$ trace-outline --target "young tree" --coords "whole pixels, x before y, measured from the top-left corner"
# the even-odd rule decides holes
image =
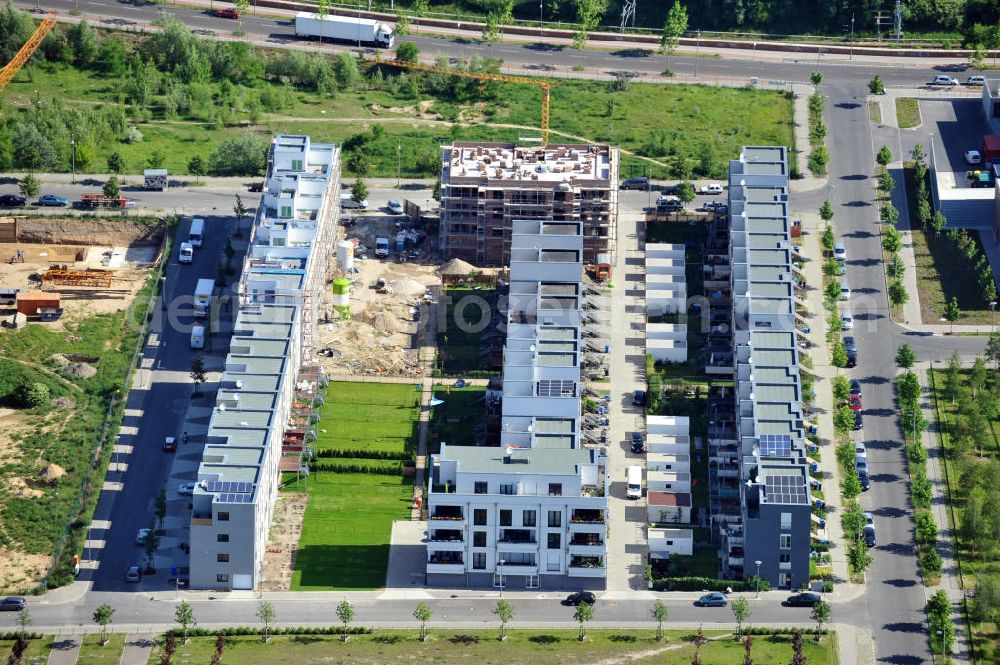
[[[889,284],[888,291],[888,296],[890,303],[894,306],[901,306],[908,301],[909,295],[901,281],[896,279]]]
[[[893,227],[890,226],[883,231],[882,244],[883,249],[886,253],[893,254],[898,253],[902,247],[902,237],[899,231]]]
[[[223,652],[225,647],[225,636],[220,632],[217,636],[215,646],[215,651],[210,665],[221,665]]]
[[[887,145],[883,145],[877,153],[876,158],[877,163],[884,168],[893,161],[893,156],[891,150]]]
[[[842,341],[838,339],[833,348],[831,360],[832,363],[835,367],[842,368],[846,367],[849,361],[845,346]]]
[[[238,27],[237,34],[243,35],[242,26],[242,17],[248,10],[250,6],[249,0],[234,0],[234,6],[237,12],[238,18]]]
[[[33,174],[29,173],[19,181],[19,191],[26,198],[31,199],[37,196],[40,190],[40,184]]]
[[[796,630],[793,635],[793,656],[792,665],[806,665],[806,659],[804,654],[803,635],[801,630]]]
[[[816,640],[819,641],[822,633],[823,624],[829,622],[831,615],[831,606],[825,600],[821,600],[813,606],[810,617],[817,625]]]
[[[834,379],[832,385],[832,391],[835,402],[845,402],[849,399],[850,393],[850,382],[848,378],[842,374],[838,374]]]
[[[339,619],[343,624],[342,641],[347,642],[349,638],[348,628],[355,616],[355,611],[351,603],[347,600],[343,600],[337,605],[336,612]]]
[[[940,234],[945,228],[947,224],[947,220],[943,213],[940,210],[935,212],[931,218],[930,223],[933,230],[936,234]]]
[[[695,199],[695,190],[693,184],[689,182],[682,182],[677,189],[677,195],[685,208]]]
[[[160,665],[171,665],[173,656],[176,651],[176,639],[174,633],[171,631],[166,633],[164,641],[164,646],[160,660]]]
[[[876,75],[872,80],[868,82],[868,87],[870,94],[875,95],[880,95],[885,94],[885,90],[884,85],[882,81],[878,75]]]
[[[892,191],[895,185],[895,180],[891,174],[887,170],[879,176],[878,185],[879,188],[888,194]]]
[[[397,48],[396,57],[399,61],[415,63],[419,61],[419,55],[420,51],[418,46],[412,42],[404,42]]]
[[[26,638],[27,634],[27,629],[32,625],[32,618],[29,611],[26,607],[20,610],[19,609],[16,619],[16,624],[18,628],[19,637]]]
[[[396,12],[395,26],[394,31],[397,36],[401,37],[410,33],[410,20],[408,15],[403,11],[401,10]],[[402,43],[397,50],[397,59],[401,59],[399,54],[402,47]]]
[[[581,51],[585,48],[589,33],[593,31],[598,25],[608,7],[608,0],[578,0],[577,5],[577,29],[574,33],[573,38],[573,48]]]
[[[828,282],[824,289],[824,294],[827,300],[835,303],[839,300],[842,290],[842,286],[839,280],[833,279]]]
[[[103,186],[103,195],[109,197],[118,197],[120,194],[120,185],[117,176],[111,175]]]
[[[679,44],[679,39],[686,32],[688,25],[688,17],[686,9],[681,3],[676,0],[667,13],[660,40],[660,52],[666,55],[669,67],[669,56],[675,52]]]
[[[502,642],[507,639],[506,630],[506,624],[514,617],[514,607],[508,602],[506,600],[500,599],[493,611],[500,621],[500,631],[499,638]]]
[[[915,353],[910,345],[904,343],[899,346],[895,359],[897,366],[902,369],[911,369],[915,363],[916,358]]]
[[[692,643],[695,647],[695,653],[692,658],[692,665],[702,665],[700,654],[700,650],[704,644],[708,641],[704,634],[702,626],[699,626],[697,633],[692,638]]]
[[[744,654],[743,665],[753,665],[752,650],[753,640],[752,631],[748,630],[746,637],[744,640],[744,647],[745,651]]]
[[[858,576],[863,574],[872,563],[873,559],[869,552],[869,549],[863,540],[855,542],[848,547],[847,556],[850,572],[854,575]]]
[[[657,623],[657,633],[656,637],[657,641],[662,641],[663,637],[663,623],[668,619],[668,608],[661,600],[657,599],[650,611],[652,617]]]
[[[988,340],[985,351],[985,358],[995,363],[995,369],[1000,372],[1000,331],[991,334]]]
[[[154,565],[155,554],[158,550],[160,538],[155,528],[155,523],[151,519],[148,526],[149,532],[143,543],[143,548],[147,558],[147,569],[150,571],[155,570]]]
[[[107,157],[107,165],[110,172],[119,176],[126,168],[126,164],[124,159],[118,151],[114,151]]]
[[[824,253],[828,255],[833,252],[836,243],[836,239],[831,225],[827,224],[821,237],[821,246]]]
[[[420,621],[420,637],[421,641],[426,641],[428,637],[428,633],[426,627],[427,622],[433,617],[433,613],[430,607],[425,602],[419,602],[413,614],[414,618]]]
[[[163,530],[164,521],[167,513],[167,500],[165,487],[161,489],[154,501],[154,513],[157,519],[157,529],[161,531]]]
[[[178,606],[175,612],[175,621],[181,626],[182,632],[182,644],[188,643],[188,636],[189,628],[195,624],[195,617],[192,606],[184,599]]]
[[[853,428],[855,420],[854,412],[846,405],[841,405],[834,410],[833,423],[836,431],[843,433],[850,432]]]
[[[101,646],[105,646],[108,642],[107,637],[107,626],[111,623],[115,611],[113,607],[105,603],[96,608],[93,613],[93,621],[101,627],[100,632],[100,642]]]
[[[961,311],[958,304],[957,297],[953,296],[946,305],[944,313],[944,318],[951,323],[951,332],[954,333],[954,323],[961,317]]]
[[[905,274],[905,265],[904,265],[901,257],[897,254],[893,254],[889,259],[886,266],[886,271],[889,277],[893,279],[902,279]]]
[[[977,356],[972,367],[969,371],[968,380],[969,378],[969,385],[972,391],[972,396],[974,400],[978,397],[979,392],[984,388],[989,377],[989,373],[983,357]],[[970,402],[969,405],[975,405],[977,402]]]
[[[200,182],[200,178],[206,175],[208,171],[207,167],[207,163],[204,158],[199,155],[193,155],[188,163],[188,170],[190,174],[196,176],[196,181]]]
[[[586,602],[582,602],[576,607],[573,618],[579,622],[579,641],[584,641],[585,637],[585,624],[593,619],[594,611],[592,605]]]
[[[201,388],[202,384],[207,381],[207,372],[204,363],[204,358],[199,354],[195,354],[191,360],[191,368],[190,375],[194,383],[193,397],[198,397],[202,395]]]
[[[255,615],[263,625],[263,629],[262,642],[267,643],[270,638],[270,630],[271,624],[275,622],[277,618],[277,614],[272,604],[266,601],[260,601],[258,605],[258,609]]]
[[[154,169],[162,168],[166,160],[166,156],[158,149],[153,151],[147,159],[147,168]]]
[[[989,68],[986,62],[987,54],[987,50],[985,45],[981,43],[976,43],[969,55],[968,59],[969,67],[975,70],[983,70]]]
[[[332,0],[316,0],[317,8],[317,13],[321,22],[322,27],[323,23],[328,15],[332,4]],[[322,45],[324,39],[322,33],[323,31],[321,27],[320,41]]]
[[[367,200],[367,197],[369,193],[365,181],[359,177],[354,182],[351,187],[351,193],[353,201],[360,203]]]
[[[741,638],[743,624],[748,620],[751,614],[748,601],[745,596],[738,596],[731,601],[730,605],[734,618],[737,623],[737,638]]]
[[[918,202],[917,211],[918,218],[922,228],[926,230],[932,219],[932,209],[930,203],[925,198],[921,197]]]
[[[832,228],[830,228],[829,223],[834,218],[834,210],[829,200],[825,200],[819,209],[819,213],[824,222],[827,222],[827,228],[829,228],[832,236]],[[833,242],[830,245],[830,252],[833,248]]]
[[[810,79],[812,84],[817,87],[821,85],[823,80],[823,74],[818,71],[812,71],[810,75]]]
[[[899,212],[897,208],[890,203],[888,201],[882,208],[880,212],[880,220],[884,223],[890,225],[895,225],[899,219]]]

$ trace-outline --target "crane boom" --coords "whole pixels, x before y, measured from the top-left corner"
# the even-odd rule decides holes
[[[42,20],[39,26],[10,62],[0,70],[0,90],[3,90],[30,59],[48,34],[56,26],[55,14],[49,13]]]
[[[407,61],[393,60],[379,60],[377,64],[383,64],[398,67],[488,81],[532,85],[540,87],[542,91],[541,125],[542,142],[547,145],[549,137],[551,82],[546,80],[514,75],[510,75],[487,72],[472,72],[453,68]]]

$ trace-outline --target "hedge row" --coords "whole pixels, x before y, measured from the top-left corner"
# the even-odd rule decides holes
[[[17,631],[8,631],[6,632],[0,632],[0,641],[16,641],[21,635],[21,633]],[[31,632],[24,633],[25,638],[29,640],[41,639],[45,636],[41,633]]]
[[[381,475],[399,475],[403,473],[405,465],[403,463],[387,466],[378,466],[358,464],[332,463],[330,462],[312,462],[309,469],[314,472],[345,473],[357,473]]]
[[[265,631],[260,627],[239,626],[219,629],[195,628],[190,628],[187,632],[188,637],[209,637],[221,634],[226,637],[239,636],[261,635]],[[278,628],[270,628],[269,635],[340,635],[345,632],[343,626],[300,627]],[[374,632],[372,628],[356,626],[349,626],[346,632],[350,634],[370,634]],[[177,627],[168,632],[179,638],[183,636],[183,631]]]
[[[668,577],[653,580],[653,589],[659,591],[725,591],[728,587],[736,591],[745,591],[749,587],[745,581],[735,580],[721,580],[713,578],[691,576],[693,577]]]
[[[387,460],[410,460],[413,453],[402,451],[359,450],[353,449],[344,449],[330,448],[317,450],[315,454],[317,458],[351,458],[364,459]]]
[[[756,636],[777,635],[793,635],[797,632],[801,632],[804,635],[828,635],[829,629],[818,629],[814,627],[808,628],[778,627],[771,628],[754,626],[751,633]]]

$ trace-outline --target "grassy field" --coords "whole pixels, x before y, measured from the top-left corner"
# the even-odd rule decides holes
[[[896,102],[897,124],[900,129],[914,128],[921,124],[921,120],[919,108],[918,100],[914,98],[897,98]]]
[[[438,334],[438,369],[441,374],[447,376],[458,376],[472,372],[485,372],[490,369],[489,358],[480,355],[480,346],[483,335],[489,331],[489,317],[491,313],[491,293],[465,288],[450,288],[445,291],[447,328]]]
[[[585,642],[578,641],[576,630],[531,631],[510,629],[508,641],[499,642],[496,630],[446,631],[431,629],[428,642],[420,642],[416,631],[379,631],[370,635],[355,635],[345,644],[336,636],[279,636],[262,646],[259,637],[227,637],[223,663],[253,663],[257,665],[277,665],[292,662],[302,665],[379,665],[403,661],[448,663],[454,665],[507,665],[511,664],[560,665],[567,663],[631,663],[637,665],[690,665],[694,650],[691,631],[666,631],[666,641],[657,643],[654,630],[588,630]],[[705,634],[711,641],[701,649],[702,665],[732,665],[743,661],[744,647],[725,633],[707,630]],[[792,657],[791,636],[755,636],[752,650],[755,663],[789,663]],[[214,651],[215,638],[194,638],[186,645],[178,644],[173,663],[208,663]],[[835,636],[826,636],[818,645],[810,636],[804,639],[804,653],[809,665],[833,665],[837,662]],[[155,651],[149,662],[158,662],[158,655]],[[599,618],[599,605],[595,614]]]
[[[412,479],[400,476],[318,471],[305,480],[285,486],[285,491],[307,491],[308,501],[292,582],[292,590],[373,589],[385,585],[392,521],[408,518],[412,495]],[[348,382],[333,382],[327,388],[326,401],[321,411],[317,451],[333,448],[351,451],[415,452],[420,395],[413,385]],[[340,457],[320,460],[346,464],[357,462],[372,466],[394,464],[398,462]]]
[[[459,388],[439,386],[434,388],[434,396],[444,401],[444,404],[434,407],[431,422],[431,428],[428,439],[429,452],[438,452],[440,442],[445,442],[451,445],[474,445],[476,425],[484,421],[485,407],[483,400],[486,389],[480,386],[471,386]]]
[[[953,297],[957,298],[961,314],[955,324],[990,324],[990,312],[986,307],[974,272],[967,259],[950,240],[915,228],[912,233],[912,238],[922,319],[927,324],[947,324],[943,317],[947,302]]]
[[[53,641],[52,636],[46,636],[41,639],[31,639],[22,659],[22,663],[30,663],[34,662],[39,663],[46,661]],[[0,640],[0,654],[9,655],[14,644],[14,640]]]
[[[116,665],[120,662],[125,643],[126,635],[121,633],[109,633],[107,637],[109,641],[106,646],[100,646],[100,634],[93,633],[84,635],[80,653],[77,665]]]
[[[238,114],[238,125],[216,128],[202,121],[156,118],[136,124],[145,137],[139,144],[114,143],[96,146],[89,164],[77,162],[78,172],[105,172],[107,156],[117,150],[125,159],[128,173],[140,173],[149,155],[157,149],[167,157],[164,166],[173,173],[186,173],[189,159],[196,154],[206,158],[219,140],[250,130],[269,138],[275,132],[312,134],[313,140],[341,142],[376,122],[382,124],[386,132],[368,147],[372,177],[396,175],[396,147],[402,146],[402,174],[411,177],[436,175],[438,145],[451,140],[515,140],[540,123],[540,91],[522,85],[502,84],[496,103],[457,105],[421,92],[414,97],[378,90],[348,91],[326,97],[290,88],[289,105],[278,113],[262,113],[253,125],[245,113]],[[612,92],[607,83],[553,79],[551,128],[558,133],[552,140],[608,141],[661,160],[674,153],[696,159],[704,143],[714,146],[713,177],[724,177],[728,159],[736,155],[741,145],[793,144],[792,100],[783,93],[746,88],[631,83],[626,91]],[[57,91],[64,105],[87,105],[118,102],[119,87],[96,72],[48,64],[34,68],[32,80],[23,74],[4,91],[11,109],[29,104],[36,92]],[[621,177],[644,173],[650,163],[623,155]],[[665,177],[665,168],[653,165],[653,176]],[[259,81],[257,89],[277,84]]]

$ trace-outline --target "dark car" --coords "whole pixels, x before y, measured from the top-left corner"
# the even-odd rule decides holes
[[[22,611],[26,606],[26,598],[21,596],[9,596],[11,597],[6,597],[0,600],[0,611]]]
[[[631,432],[631,451],[634,453],[640,453],[644,452],[644,438],[641,432]]]
[[[648,177],[633,177],[622,181],[619,187],[622,190],[641,190],[645,191],[650,189],[650,185]]]
[[[861,486],[863,491],[868,491],[870,488],[870,481],[868,473],[866,467],[864,470],[860,469],[858,471],[858,475]]]
[[[858,350],[855,338],[852,336],[847,336],[843,338],[843,343],[847,356],[848,364],[847,362],[847,367],[855,367],[857,363],[857,358]]]
[[[248,192],[262,192],[265,184],[261,181],[249,183],[248,188]]]
[[[632,404],[636,406],[645,406],[646,400],[646,395],[644,390],[635,390],[632,399]]]
[[[783,604],[786,606],[795,607],[812,607],[819,603],[822,599],[819,594],[807,592],[806,592],[790,596]]]
[[[22,196],[11,194],[8,194],[0,196],[0,206],[9,207],[23,206],[26,205],[27,199]]]
[[[49,194],[41,196],[36,203],[41,206],[62,207],[69,205],[69,200],[65,197]]]
[[[854,411],[855,417],[853,429],[856,430],[861,430],[863,427],[863,420],[862,411]]]
[[[875,529],[873,524],[867,524],[864,528],[863,534],[866,545],[870,548],[875,547],[877,543],[876,538]]]
[[[702,596],[696,601],[696,605],[703,607],[723,607],[727,606],[728,601],[725,595],[720,592],[711,592],[713,593],[706,594]]]
[[[166,437],[163,444],[163,448],[164,452],[176,452],[177,448],[177,441],[175,437]]]
[[[582,591],[578,592],[575,592],[569,595],[562,604],[577,606],[582,603],[586,603],[593,606],[596,602],[596,597],[594,593],[586,591]]]
[[[862,396],[862,390],[860,382],[856,379],[852,379],[850,383],[850,394],[852,398],[856,396],[860,400]]]

